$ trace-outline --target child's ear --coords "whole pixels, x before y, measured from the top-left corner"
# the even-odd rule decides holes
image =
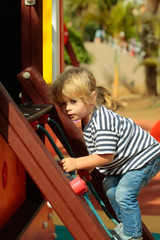
[[[96,91],[93,91],[91,94],[92,103],[95,104],[96,103],[97,95]]]

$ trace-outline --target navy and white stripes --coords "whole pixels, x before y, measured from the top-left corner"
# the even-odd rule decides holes
[[[89,154],[95,154],[93,153],[102,154],[115,154],[113,162],[107,165],[97,168],[101,172],[105,174],[117,174],[124,173],[130,170],[141,168],[144,164],[160,153],[160,145],[149,133],[145,131],[139,126],[134,123],[131,119],[125,118],[110,110],[105,108],[106,107],[102,106],[95,110],[90,121],[87,125],[83,130],[83,134]]]

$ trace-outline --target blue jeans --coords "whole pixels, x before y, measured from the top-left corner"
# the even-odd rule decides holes
[[[142,231],[142,227],[141,214],[137,198],[139,194],[141,189],[146,185],[147,185],[151,178],[155,176],[160,170],[160,155],[150,161],[141,168],[137,170],[128,171],[128,172],[122,175],[115,175],[107,176],[103,181],[102,185],[105,192],[116,214],[119,221],[123,223],[123,227],[124,235],[134,237],[139,237],[143,235]]]

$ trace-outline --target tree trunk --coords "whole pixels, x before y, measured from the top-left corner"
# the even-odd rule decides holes
[[[156,66],[146,66],[146,79],[147,91],[147,95],[155,95],[153,96],[157,95],[156,90]]]
[[[157,13],[159,7],[160,1],[160,0],[147,0],[148,10],[153,13]]]

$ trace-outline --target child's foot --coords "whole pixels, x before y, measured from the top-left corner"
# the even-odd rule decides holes
[[[117,228],[114,228],[111,232],[113,236],[114,239],[117,240],[121,240],[121,235],[123,235],[123,225],[124,224],[120,223],[115,227]]]
[[[143,237],[131,237],[124,235],[123,230],[123,225],[124,224],[120,223],[116,226],[116,229],[115,227],[112,233],[116,235],[115,236],[118,238],[116,239],[127,240],[143,240]]]
[[[131,237],[123,235],[122,237],[121,235],[121,240],[143,240],[143,237]]]
[[[117,228],[114,228],[114,230],[117,234],[121,236],[122,233],[123,235],[123,225],[124,224],[120,223],[115,227]]]

